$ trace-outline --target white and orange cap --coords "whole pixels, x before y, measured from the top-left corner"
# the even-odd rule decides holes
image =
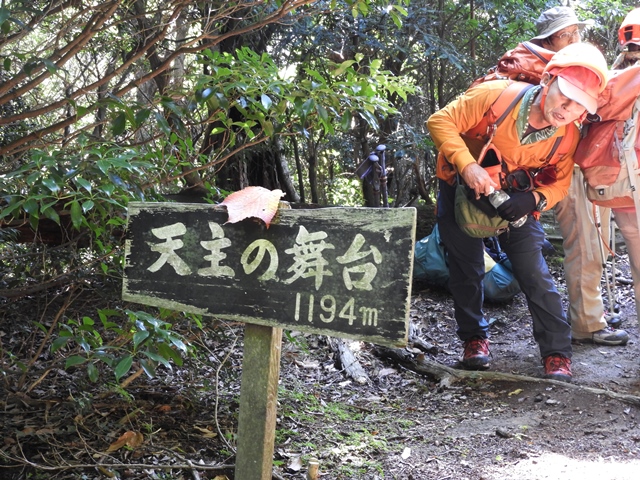
[[[595,113],[597,109],[598,97],[606,86],[608,79],[608,70],[605,58],[595,46],[585,43],[575,43],[564,48],[555,54],[546,66],[544,72],[557,78],[559,88],[563,95],[580,104],[590,113]]]

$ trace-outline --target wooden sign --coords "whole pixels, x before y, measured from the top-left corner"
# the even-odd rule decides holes
[[[308,210],[280,209],[269,227],[250,219],[228,225],[226,207],[195,204],[176,204],[130,203],[125,255],[124,300],[155,306],[246,322],[239,416],[235,478],[246,480],[270,480],[272,468],[282,328],[359,339],[390,346],[404,346],[407,340],[416,218],[416,209],[331,208]]]
[[[127,301],[261,325],[363,340],[389,346],[406,346],[409,317],[416,215],[415,209],[363,208],[279,209],[269,228],[260,222],[249,219],[228,225],[226,207],[198,204],[130,203],[123,296]]]

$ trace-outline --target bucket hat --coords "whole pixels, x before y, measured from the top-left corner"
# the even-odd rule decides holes
[[[591,21],[579,21],[575,13],[572,8],[562,6],[552,8],[543,12],[535,23],[538,35],[532,39],[544,39],[565,28],[577,24],[580,30],[594,23]]]

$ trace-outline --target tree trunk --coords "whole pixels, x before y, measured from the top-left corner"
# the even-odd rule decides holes
[[[317,184],[317,160],[315,148],[311,151],[310,151],[308,156],[309,172],[308,171],[309,178],[311,201],[313,203],[319,203],[319,200]]]
[[[298,143],[296,139],[292,138],[291,140],[293,145],[295,160],[300,196],[300,203],[306,203],[305,197],[305,193],[303,177],[303,172]]]
[[[298,203],[300,202],[300,197],[295,189],[290,171],[284,153],[284,145],[281,137],[277,137],[273,143],[276,171],[277,171],[280,187],[286,195],[285,199],[291,202]]]

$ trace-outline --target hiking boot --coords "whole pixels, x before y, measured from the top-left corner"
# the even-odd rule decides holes
[[[608,326],[603,329],[594,332],[586,333],[572,332],[572,339],[577,341],[593,343],[603,345],[626,345],[629,339],[629,337],[626,331],[621,329],[614,329]]]
[[[486,338],[474,337],[464,342],[464,351],[462,365],[466,368],[475,370],[488,368],[490,361],[489,342]]]
[[[570,359],[559,354],[553,354],[543,358],[543,364],[545,373],[543,377],[565,382],[571,382],[572,378],[571,369],[571,361]]]

